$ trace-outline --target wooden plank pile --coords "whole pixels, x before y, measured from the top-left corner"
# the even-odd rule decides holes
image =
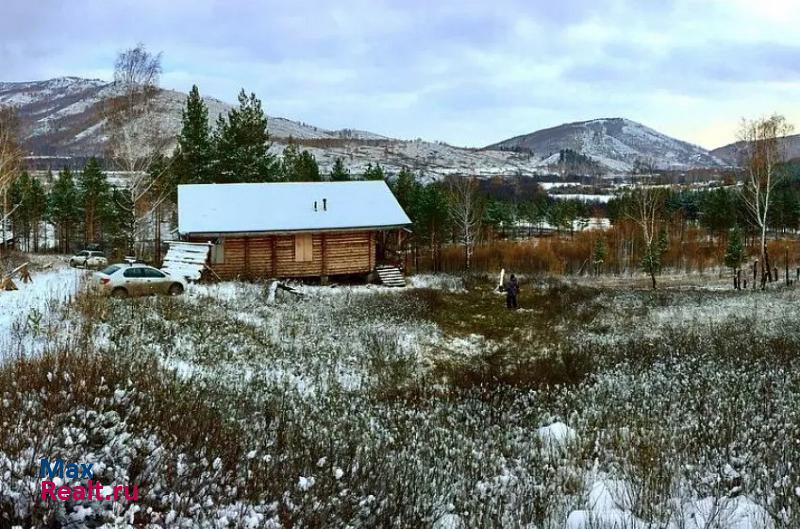
[[[170,241],[168,251],[163,261],[162,270],[174,276],[186,278],[187,280],[194,281],[199,280],[206,265],[211,247],[211,243],[195,243],[176,241]]]
[[[382,284],[391,287],[405,287],[406,285],[405,279],[400,269],[394,266],[386,265],[376,267],[376,272]]]

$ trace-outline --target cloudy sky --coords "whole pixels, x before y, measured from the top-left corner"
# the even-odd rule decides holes
[[[232,102],[241,86],[259,94],[268,113],[328,128],[360,128],[396,137],[436,139],[459,145],[478,146],[565,122],[612,116],[625,116],[677,137],[711,148],[733,140],[739,119],[780,112],[800,128],[800,1],[796,0],[439,0],[286,0],[276,1],[132,0],[0,0],[0,81],[36,80],[69,75],[110,79],[115,53],[140,41],[153,51],[163,51],[163,87],[186,90],[196,82],[202,93]]]

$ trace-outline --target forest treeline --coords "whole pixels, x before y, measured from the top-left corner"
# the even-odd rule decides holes
[[[585,272],[645,270],[656,287],[656,276],[664,267],[704,267],[723,264],[738,272],[752,254],[758,253],[760,282],[774,281],[778,273],[770,260],[777,237],[794,238],[800,225],[800,165],[782,160],[779,139],[792,130],[781,115],[742,123],[743,166],[739,173],[726,175],[716,188],[689,189],[651,184],[662,180],[650,164],[634,186],[622,189],[606,204],[551,196],[532,179],[519,176],[483,180],[461,175],[430,182],[406,168],[390,175],[377,163],[355,172],[339,157],[325,173],[305,145],[291,140],[279,156],[271,151],[268,119],[256,94],[240,91],[237,105],[210,125],[208,110],[197,86],[190,91],[183,110],[178,138],[165,135],[161,116],[154,111],[161,57],[140,45],[120,54],[115,64],[115,80],[119,93],[104,109],[109,141],[107,158],[118,171],[111,180],[97,159],[91,158],[81,170],[63,169],[40,178],[19,169],[20,150],[15,144],[13,109],[0,109],[4,199],[3,209],[10,217],[18,246],[30,251],[53,247],[65,253],[82,246],[97,245],[113,255],[133,254],[159,263],[165,231],[175,227],[177,185],[202,183],[347,181],[353,179],[386,180],[414,224],[405,253],[406,265],[421,270],[492,270],[507,264],[523,271]],[[566,149],[558,154],[561,165],[568,168],[583,167],[589,180],[598,180],[592,159]],[[591,217],[609,217],[611,230],[584,230]],[[790,243],[785,243],[782,254],[788,268]],[[547,239],[529,240],[535,235],[552,235]],[[168,145],[176,145],[166,156]]]

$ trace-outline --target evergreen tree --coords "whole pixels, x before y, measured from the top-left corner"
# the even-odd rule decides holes
[[[297,182],[312,182],[321,181],[319,167],[313,154],[306,150],[300,151],[296,144],[291,141],[283,151],[282,169],[283,177],[286,181]]]
[[[499,200],[489,200],[486,206],[484,213],[485,217],[484,221],[496,231],[500,232],[502,236],[506,236],[506,230],[513,222],[516,217],[515,206],[511,203]]]
[[[269,152],[269,137],[267,129],[267,118],[262,109],[261,102],[253,93],[248,97],[243,89],[238,96],[239,107],[231,110],[226,117],[220,116],[213,134],[214,170],[215,181],[223,183],[238,182],[262,182],[275,180],[279,170],[273,156]]]
[[[96,158],[92,157],[87,163],[78,178],[78,191],[80,208],[83,214],[84,232],[84,244],[96,243],[103,230],[102,226],[104,218],[104,213],[107,209],[107,203],[111,200],[109,183]]]
[[[437,272],[441,267],[441,249],[449,228],[449,206],[446,192],[441,183],[432,183],[420,188],[417,210],[414,228],[415,235],[421,243],[427,244],[430,250],[432,268]]]
[[[29,211],[31,227],[33,234],[33,250],[38,252],[40,243],[39,239],[40,233],[40,228],[46,214],[47,204],[47,195],[43,186],[38,178],[32,178],[27,199],[27,206]]]
[[[112,187],[110,194],[110,199],[105,205],[102,212],[104,234],[104,240],[107,247],[106,251],[120,256],[125,255],[135,255],[134,245],[135,241],[133,228],[134,224],[133,212],[130,201],[130,194],[124,189]]]
[[[187,98],[186,105],[182,112],[182,126],[177,145],[173,155],[172,169],[174,185],[190,183],[208,183],[213,181],[213,175],[211,170],[212,154],[211,134],[208,122],[208,108],[199,93],[198,87],[194,84]]]
[[[316,182],[321,181],[321,177],[319,167],[313,154],[306,150],[303,150],[298,160],[295,172],[298,179],[298,181],[311,182]]]
[[[662,227],[659,231],[657,242],[657,250],[660,256],[664,257],[663,256],[666,252],[669,246],[669,242],[667,233],[666,229]]]
[[[364,180],[385,180],[385,174],[382,168],[378,162],[374,166],[369,162],[363,176]]]
[[[31,183],[31,177],[27,171],[23,171],[19,177],[13,181],[9,189],[9,194],[8,198],[13,212],[10,216],[15,236],[19,242],[23,244],[26,249],[29,249],[31,226],[28,199]]]
[[[61,252],[69,252],[71,248],[71,239],[75,224],[80,222],[79,194],[70,170],[66,168],[60,171],[49,196],[48,205],[48,211],[51,221],[56,225]]]
[[[665,229],[661,229],[658,234],[657,238],[651,244],[646,245],[645,252],[642,262],[642,270],[652,277],[661,272],[662,266],[662,259],[668,247],[668,243],[667,234]]]
[[[417,200],[419,192],[419,185],[416,181],[412,172],[406,168],[403,168],[391,186],[393,193],[401,206],[411,218],[413,222],[417,207],[415,203]]]
[[[709,191],[702,194],[700,200],[700,216],[701,224],[708,229],[718,235],[722,235],[731,229],[736,220],[736,216],[733,213],[735,207],[736,193],[725,188],[718,189]]]
[[[9,192],[9,199],[15,208],[12,217],[16,237],[24,244],[24,248],[28,251],[39,251],[39,232],[46,208],[46,195],[43,187],[37,178],[30,176],[27,171],[23,171],[19,178],[11,185]]]
[[[330,181],[346,181],[350,180],[350,171],[345,166],[341,158],[337,157],[334,163],[330,173]]]
[[[728,245],[724,257],[724,262],[727,267],[731,268],[734,276],[734,288],[739,289],[737,272],[741,267],[745,260],[746,256],[741,231],[737,224],[731,231],[729,236]]]
[[[292,137],[290,136],[286,147],[284,148],[279,165],[281,174],[280,178],[285,181],[289,181],[293,178],[297,160],[300,156],[299,147],[294,141]]]
[[[601,236],[596,239],[593,247],[592,256],[592,262],[594,266],[595,271],[595,275],[599,274],[600,268],[605,261],[607,254],[607,250],[605,242],[602,236]]]

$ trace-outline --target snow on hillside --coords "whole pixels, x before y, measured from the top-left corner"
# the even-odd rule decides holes
[[[6,82],[0,83],[0,105],[17,106],[22,123],[23,134],[31,151],[84,156],[101,153],[105,137],[102,130],[102,103],[115,94],[114,84],[95,79],[90,80],[73,77],[64,77],[43,81],[12,83]],[[329,130],[279,117],[269,117],[270,133],[274,138],[380,140],[389,139],[384,136],[370,132],[351,129]],[[163,90],[157,99],[166,132],[171,135],[177,135],[180,125],[181,112],[185,104],[186,94],[172,90]],[[228,111],[232,105],[211,97],[204,97],[209,110],[209,122],[213,125],[220,114]]]
[[[567,124],[507,140],[484,149],[459,148],[438,142],[397,140],[370,132],[353,129],[330,130],[280,117],[268,117],[269,131],[274,144],[273,152],[280,153],[290,137],[296,139],[316,156],[323,171],[328,171],[336,158],[342,158],[353,173],[362,173],[368,164],[380,163],[392,175],[404,167],[414,170],[424,179],[439,179],[451,174],[485,176],[531,175],[555,172],[560,150],[570,149],[594,159],[607,171],[616,174],[630,172],[637,162],[652,160],[659,168],[682,169],[697,167],[717,167],[725,164],[701,148],[669,137],[635,122],[621,118],[603,119]],[[16,83],[0,83],[0,104],[18,106],[27,150],[32,154],[79,156],[103,155],[106,141],[102,111],[104,103],[116,91],[113,84],[98,80],[64,77],[47,81]],[[186,94],[172,90],[162,90],[157,101],[164,132],[174,138],[178,135]],[[218,116],[231,108],[231,104],[205,96],[211,126],[217,121]]]
[[[439,179],[451,174],[472,174],[483,177],[517,174],[532,175],[546,170],[546,163],[536,157],[508,152],[464,149],[437,142],[396,140],[371,132],[353,129],[330,130],[280,117],[268,117],[268,124],[273,153],[280,154],[291,137],[315,155],[323,171],[328,172],[336,159],[341,157],[354,174],[363,173],[368,164],[380,163],[389,174],[395,174],[406,166],[427,179]],[[18,106],[28,150],[35,155],[40,154],[76,156],[103,155],[106,140],[102,111],[103,102],[115,93],[114,85],[103,81],[74,78],[61,78],[48,81],[0,84],[0,103]],[[180,129],[181,114],[187,95],[173,90],[162,90],[155,104],[162,116],[162,126],[166,134],[176,137]],[[229,111],[233,105],[211,97],[204,97],[212,126],[220,115]],[[303,141],[331,140],[308,144]]]
[[[744,154],[743,143],[740,141],[712,150],[711,154],[722,160],[727,164],[734,166],[739,165]],[[800,158],[800,134],[798,135],[791,135],[784,138],[784,145],[782,154],[787,160],[791,160]]]
[[[612,171],[631,171],[638,162],[652,162],[660,169],[683,169],[697,167],[719,167],[725,164],[701,147],[672,138],[639,123],[623,118],[607,118],[566,124],[505,140],[489,147],[495,149],[508,149],[528,151],[543,157],[551,156],[563,149],[570,149],[593,159]]]

